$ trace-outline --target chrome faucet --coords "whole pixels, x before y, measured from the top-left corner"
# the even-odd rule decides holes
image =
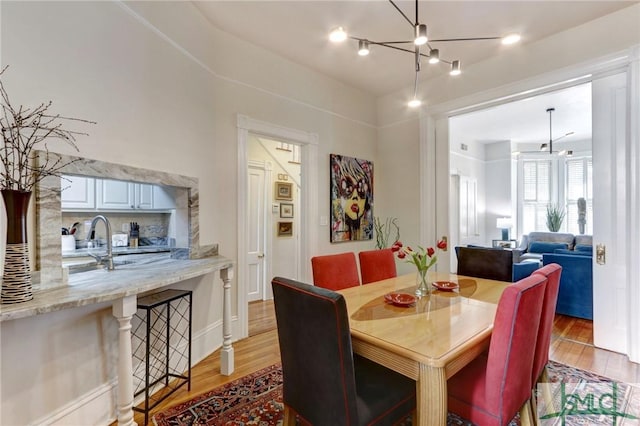
[[[92,220],[85,241],[89,242],[91,239],[91,235],[94,233],[97,222],[101,220],[104,222],[106,230],[106,241],[107,239],[106,255],[97,255],[93,253],[89,252],[88,254],[94,258],[100,264],[105,264],[108,270],[114,270],[113,258],[112,253],[112,235],[111,226],[109,220],[103,215],[96,215]]]

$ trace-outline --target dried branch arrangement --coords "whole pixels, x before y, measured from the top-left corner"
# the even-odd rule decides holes
[[[0,95],[2,99],[0,121],[0,129],[2,133],[3,144],[0,148],[0,158],[3,168],[0,172],[0,189],[6,189],[22,191],[31,191],[38,182],[49,176],[60,176],[62,169],[76,160],[66,162],[57,154],[49,152],[47,141],[51,139],[61,139],[78,151],[76,144],[76,136],[89,134],[63,129],[63,122],[69,121],[96,124],[95,122],[82,119],[66,117],[50,114],[49,109],[53,102],[43,103],[34,108],[26,108],[22,106],[16,109],[11,103],[1,78],[9,66],[5,66],[0,73]],[[44,152],[44,161],[40,163],[34,162],[34,150],[40,150]]]

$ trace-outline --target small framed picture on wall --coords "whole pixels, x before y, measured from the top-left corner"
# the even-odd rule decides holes
[[[294,210],[294,205],[289,203],[281,203],[280,206],[280,218],[292,218],[294,217],[293,208]]]
[[[293,184],[285,182],[275,182],[275,199],[280,200],[293,200],[292,190]]]
[[[278,237],[282,237],[293,236],[293,223],[291,222],[278,222],[278,224],[277,233]]]

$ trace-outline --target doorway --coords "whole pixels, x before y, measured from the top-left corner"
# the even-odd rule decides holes
[[[317,226],[312,226],[318,207],[317,197],[309,196],[317,193],[318,147],[318,134],[285,127],[238,115],[237,121],[238,135],[238,191],[237,204],[238,220],[236,286],[236,318],[233,335],[241,338],[248,337],[248,321],[249,287],[262,288],[263,294],[254,296],[261,299],[271,297],[270,282],[276,271],[282,275],[308,281],[311,275],[309,258],[312,248],[316,247],[318,239]],[[254,183],[259,189],[253,191],[262,191],[262,199],[255,208],[250,206],[249,161],[251,157],[250,151],[260,144],[251,142],[253,137],[265,144],[272,143],[277,145],[287,144],[296,147],[298,159],[298,172],[291,172],[285,167],[281,167],[274,158],[265,158],[261,166],[265,172],[264,184]],[[249,211],[258,211],[262,207],[263,226],[257,223]],[[270,254],[288,251],[280,260],[272,259]],[[253,261],[249,253],[255,249],[257,263],[250,265]],[[251,242],[258,242],[253,248],[249,243],[252,232]],[[264,257],[260,261],[260,252]],[[297,181],[292,180],[297,174]],[[261,263],[265,266],[260,270]]]

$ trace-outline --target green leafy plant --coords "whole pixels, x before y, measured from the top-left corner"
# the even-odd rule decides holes
[[[374,224],[376,239],[376,249],[383,249],[388,247],[392,244],[398,241],[400,238],[399,226],[397,224],[397,218],[386,218],[384,225],[380,220],[380,218],[376,217],[374,219]],[[392,233],[396,236],[391,239]],[[395,232],[393,231],[395,228]]]
[[[563,221],[565,217],[565,212],[563,208],[557,205],[551,205],[551,204],[547,206],[546,218],[546,222],[548,229],[552,232],[558,232],[560,229]]]

